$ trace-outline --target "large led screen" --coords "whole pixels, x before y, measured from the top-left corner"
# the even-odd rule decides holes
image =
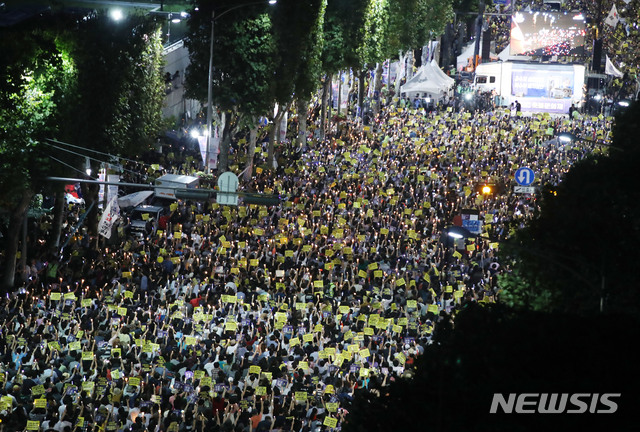
[[[579,13],[519,12],[512,16],[512,23],[510,45],[510,55],[555,56],[582,55],[584,50],[586,29],[584,16]]]
[[[559,113],[567,113],[575,97],[576,85],[582,86],[582,82],[576,82],[573,68],[565,66],[548,66],[541,68],[534,65],[514,65],[512,71],[512,96],[521,103],[522,111],[548,112]]]

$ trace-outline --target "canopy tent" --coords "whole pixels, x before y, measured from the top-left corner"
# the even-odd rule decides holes
[[[150,196],[155,192],[151,191],[146,191],[141,191],[137,192],[127,195],[118,198],[118,204],[120,208],[129,207],[134,207],[140,204],[146,200]]]
[[[471,42],[464,47],[461,54],[457,58],[457,71],[460,72],[464,70],[471,72],[473,71],[473,57],[475,50],[475,42]],[[501,54],[497,55],[493,52],[490,52],[490,61],[495,61],[501,58],[500,56],[504,53],[504,50]],[[481,55],[482,39],[480,41],[480,47],[479,55]],[[509,52],[507,45],[507,56]]]
[[[431,62],[420,67],[416,73],[406,84],[401,87],[401,93],[410,98],[419,97],[431,98],[437,101],[444,97],[447,92],[454,85],[455,80],[449,77],[442,71],[433,59]]]
[[[510,52],[510,44],[508,44],[498,55],[499,60],[503,61],[514,60],[531,60],[531,56],[519,55],[511,55]]]

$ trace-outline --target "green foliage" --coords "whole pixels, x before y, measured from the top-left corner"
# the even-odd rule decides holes
[[[528,278],[520,274],[520,270],[516,269],[510,272],[498,275],[499,298],[500,302],[510,307],[518,309],[523,308],[543,312],[551,312],[557,302],[557,293],[546,289],[537,281],[534,274]]]
[[[282,105],[286,105],[291,102],[295,94],[299,94],[306,98],[315,88],[314,82],[319,78],[319,53],[321,49],[319,32],[323,25],[325,8],[323,0],[309,0],[305,1],[291,0],[283,0],[278,3],[273,14],[273,29],[276,46],[276,56],[278,60],[273,79],[275,101]]]
[[[106,15],[80,24],[80,29],[72,34],[73,54],[78,69],[75,95],[68,96],[74,101],[68,114],[75,121],[66,123],[61,133],[62,139],[79,145],[119,154],[136,154],[154,142],[161,125],[161,110],[164,99],[163,88],[163,65],[160,26],[148,18],[135,16],[114,24]]]
[[[640,203],[633,175],[640,161],[640,152],[636,151],[637,106],[633,106],[617,123],[613,144],[625,151],[610,149],[610,155],[594,155],[574,165],[553,194],[548,190],[542,193],[540,214],[501,248],[504,262],[514,259],[512,267],[518,271],[504,280],[504,292],[501,296],[511,303],[527,307],[588,314],[601,311],[615,313],[637,313],[640,309],[640,295],[635,268],[640,257],[637,246],[640,242]],[[527,292],[527,286],[534,288]]]
[[[572,315],[547,314],[511,310],[500,305],[484,306],[466,304],[457,316],[453,327],[444,316],[438,325],[441,329],[416,362],[414,378],[397,380],[389,387],[381,388],[378,395],[358,389],[342,428],[344,432],[379,432],[417,430],[510,432],[576,430],[633,430],[636,424],[635,413],[639,399],[634,385],[640,378],[634,346],[628,342],[640,336],[638,317],[580,317]],[[543,393],[611,393],[623,394],[615,400],[619,405],[616,414],[568,414],[491,414],[490,409],[494,393]],[[371,378],[369,389],[376,388],[382,377]]]
[[[0,57],[0,186],[5,193],[0,203],[0,207],[11,208],[21,200],[21,196],[25,190],[33,190],[34,184],[39,184],[50,167],[48,161],[38,150],[40,140],[47,136],[56,132],[60,118],[59,108],[62,104],[68,83],[74,73],[73,65],[56,36],[55,32],[41,29],[19,27],[4,30],[0,36],[3,41]]]
[[[324,40],[322,54],[322,67],[324,72],[333,74],[340,70],[351,68],[360,68],[361,64],[357,49],[363,44],[365,35],[364,30],[367,9],[369,0],[328,0],[326,9],[323,32]]]
[[[276,66],[275,47],[268,5],[249,5],[241,7],[231,2],[216,3],[214,26],[213,65],[213,84],[212,93],[214,105],[225,111],[236,110],[247,115],[264,115],[272,106],[273,92],[272,83],[273,71]],[[208,69],[210,53],[212,3],[202,1],[199,5],[199,11],[192,13],[189,22],[189,37],[186,43],[190,53],[191,61],[186,74],[186,89],[188,96],[206,103],[207,97]]]
[[[358,50],[359,56],[362,64],[372,64],[386,60],[386,53],[387,39],[389,32],[389,0],[370,0],[366,13],[364,30],[365,36],[363,43]]]

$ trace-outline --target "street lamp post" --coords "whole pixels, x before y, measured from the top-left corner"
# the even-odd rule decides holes
[[[215,9],[212,9],[211,14],[211,27],[210,52],[208,70],[207,102],[207,131],[205,171],[208,175],[210,172],[210,158],[212,131],[213,130],[212,123],[212,93],[213,63],[214,41],[214,28],[215,20],[229,12],[236,9],[247,6],[267,3],[271,5],[277,4],[277,0],[268,0],[268,2],[262,1],[237,5],[224,11],[216,17],[215,14]]]
[[[563,263],[553,258],[564,258],[572,261],[575,263],[584,265],[585,263],[576,259],[575,257],[571,257],[548,251],[540,251],[513,243],[509,243],[509,246],[521,251],[538,257],[549,263],[561,268],[565,270],[588,285],[592,290],[600,290],[600,313],[604,311],[605,278],[604,267],[600,270],[600,288],[573,267]],[[498,243],[504,243],[501,240],[474,234],[464,227],[458,226],[451,226],[445,229],[446,235],[456,240],[464,238],[473,238],[473,237]]]
[[[211,28],[210,53],[208,69],[208,82],[207,105],[207,127],[206,131],[207,135],[206,148],[205,173],[210,174],[210,150],[212,130],[212,85],[213,63],[214,34],[215,10],[212,9],[211,16]]]
[[[621,148],[604,142],[599,142],[599,141],[581,137],[579,137],[569,132],[562,132],[557,135],[558,141],[564,143],[572,143],[578,141],[582,141],[591,143],[595,145],[602,146],[610,148],[621,151],[625,150]]]

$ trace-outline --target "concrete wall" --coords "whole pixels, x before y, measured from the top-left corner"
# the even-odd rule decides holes
[[[194,118],[200,109],[200,105],[197,101],[184,98],[184,82],[186,69],[189,63],[189,53],[183,41],[179,41],[164,48],[163,52],[165,60],[165,73],[169,73],[173,77],[172,81],[167,84],[165,91],[166,95],[163,110],[163,117],[174,117],[179,120],[184,114],[188,118]]]

